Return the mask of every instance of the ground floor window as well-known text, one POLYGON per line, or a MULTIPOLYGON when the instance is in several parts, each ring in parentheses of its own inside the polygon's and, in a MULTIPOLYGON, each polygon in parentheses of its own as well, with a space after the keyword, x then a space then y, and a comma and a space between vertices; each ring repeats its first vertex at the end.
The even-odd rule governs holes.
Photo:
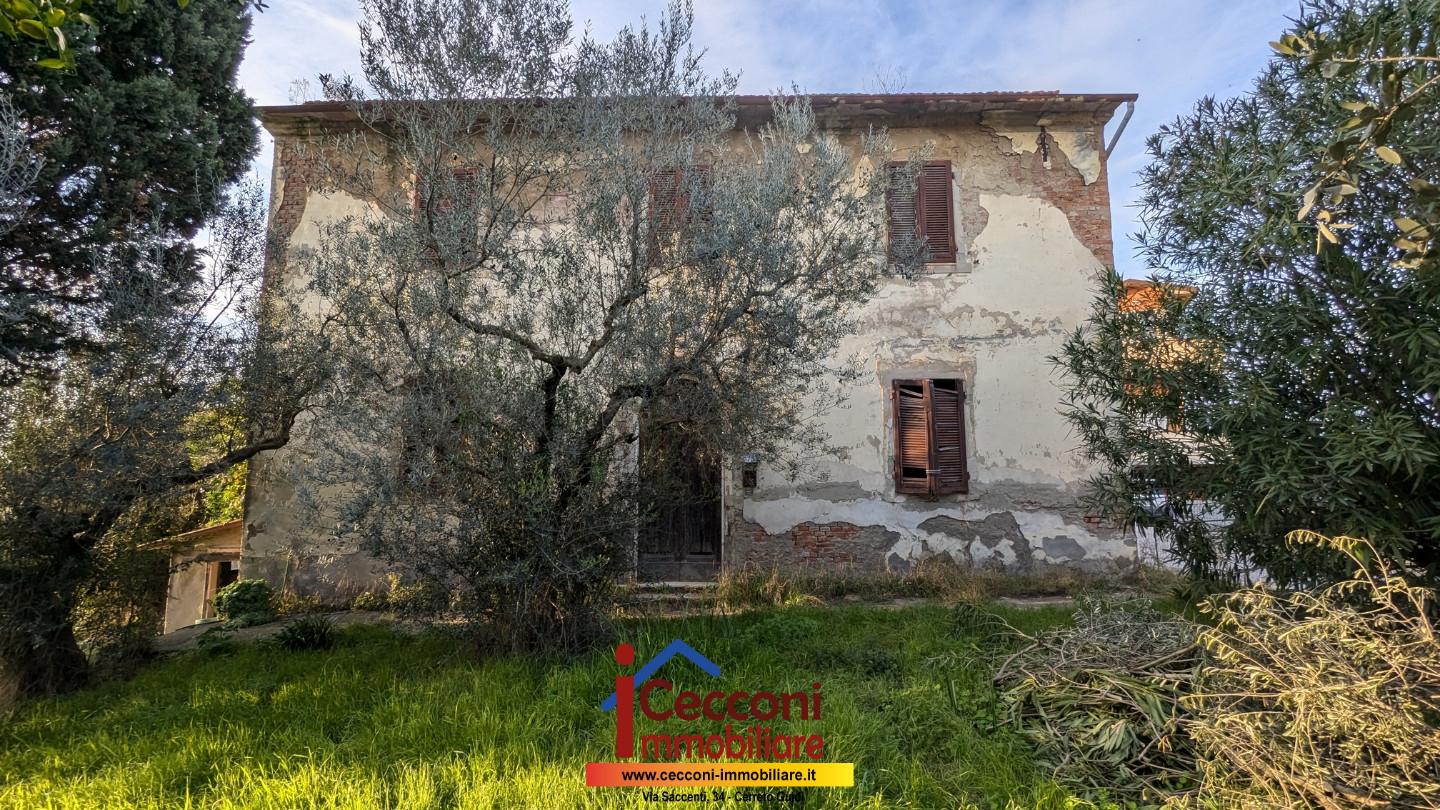
POLYGON ((968 476, 964 410, 965 394, 963 380, 940 377, 936 379, 897 380, 892 383, 891 398, 894 429, 894 476, 897 493, 937 495, 968 492, 968 476))

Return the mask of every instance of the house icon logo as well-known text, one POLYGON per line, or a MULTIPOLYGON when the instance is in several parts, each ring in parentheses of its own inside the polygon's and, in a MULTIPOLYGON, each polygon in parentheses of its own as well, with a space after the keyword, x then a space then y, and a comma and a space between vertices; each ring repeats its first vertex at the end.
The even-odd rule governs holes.
MULTIPOLYGON (((712 677, 717 677, 722 673, 719 666, 682 640, 675 639, 635 673, 617 676, 615 680, 615 690, 600 703, 601 711, 616 710, 616 757, 621 758, 632 758, 635 754, 634 725, 636 684, 648 682, 665 664, 678 655, 686 658, 712 677)), ((628 667, 634 663, 634 646, 628 643, 622 643, 615 648, 615 660, 620 666, 628 667)))

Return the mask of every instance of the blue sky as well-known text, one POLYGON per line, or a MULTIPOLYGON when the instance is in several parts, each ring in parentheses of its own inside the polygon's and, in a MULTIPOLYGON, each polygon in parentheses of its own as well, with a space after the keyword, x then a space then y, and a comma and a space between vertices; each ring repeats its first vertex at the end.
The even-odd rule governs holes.
MULTIPOLYGON (((879 75, 909 91, 1058 90, 1069 92, 1139 92, 1136 112, 1110 160, 1117 265, 1128 276, 1144 275, 1146 269, 1135 259, 1130 234, 1137 230, 1135 174, 1144 165, 1144 138, 1205 95, 1230 96, 1244 91, 1270 53, 1267 43, 1285 29, 1294 0, 1029 0, 1025 2, 833 0, 695 0, 696 44, 707 49, 709 71, 739 71, 742 92, 763 93, 793 84, 814 92, 875 91, 879 75)), ((258 104, 289 104, 293 82, 320 74, 357 72, 359 0, 280 0, 257 17, 239 79, 258 104)), ((571 0, 572 15, 602 37, 644 15, 655 18, 663 8, 663 0, 571 0)), ((268 140, 255 169, 268 180, 270 161, 268 140)))

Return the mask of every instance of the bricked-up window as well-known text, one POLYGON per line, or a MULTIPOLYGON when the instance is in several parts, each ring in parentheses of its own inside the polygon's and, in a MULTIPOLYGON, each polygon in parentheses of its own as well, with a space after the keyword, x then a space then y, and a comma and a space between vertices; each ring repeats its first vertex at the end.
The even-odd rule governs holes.
POLYGON ((905 163, 889 163, 890 177, 886 196, 889 244, 891 255, 898 258, 914 255, 922 250, 927 251, 927 261, 934 263, 955 263, 957 256, 956 230, 954 222, 952 181, 953 171, 951 161, 926 161, 918 170, 913 187, 905 181, 905 163))
POLYGON ((894 473, 897 493, 936 495, 968 492, 964 406, 965 398, 963 382, 957 379, 894 380, 891 391, 894 432, 894 473))
POLYGON ((700 220, 708 219, 712 212, 708 203, 696 205, 691 198, 691 189, 708 187, 712 181, 712 171, 709 165, 702 164, 684 168, 677 167, 661 169, 653 174, 650 179, 648 209, 650 221, 651 247, 655 249, 670 242, 685 226, 700 220))

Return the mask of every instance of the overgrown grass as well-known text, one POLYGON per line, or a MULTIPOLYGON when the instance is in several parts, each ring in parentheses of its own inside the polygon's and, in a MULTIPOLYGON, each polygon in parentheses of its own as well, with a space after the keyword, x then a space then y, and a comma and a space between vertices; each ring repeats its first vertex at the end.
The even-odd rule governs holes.
POLYGON ((812 575, 774 570, 746 570, 725 575, 717 584, 714 595, 716 605, 722 609, 735 610, 764 605, 794 605, 849 598, 865 601, 879 601, 897 598, 925 598, 953 602, 981 602, 1001 597, 1074 596, 1095 591, 1138 591, 1157 595, 1173 593, 1183 581, 1179 574, 1145 565, 1109 574, 1092 573, 1071 567, 1055 567, 1033 574, 1016 574, 965 565, 937 556, 922 561, 905 574, 865 574, 828 571, 812 575))
MULTIPOLYGON (((87 693, 31 704, 4 722, 0 737, 0 807, 400 808, 647 807, 638 790, 583 788, 583 762, 613 759, 613 718, 596 708, 619 669, 603 650, 575 663, 495 657, 476 662, 453 640, 437 635, 405 636, 372 626, 339 631, 332 650, 299 653, 251 644, 225 655, 196 652, 87 693)), ((621 629, 643 660, 674 638, 683 638, 719 663, 724 673, 714 681, 678 659, 662 672, 680 688, 807 690, 813 681, 823 682, 823 719, 776 724, 776 728, 824 734, 828 760, 856 762, 856 788, 809 791, 804 806, 838 808, 1086 808, 1032 764, 1033 753, 1016 734, 999 726, 984 641, 955 631, 945 608, 926 606, 893 611, 870 607, 790 608, 737 615, 627 621, 621 629)), ((1065 610, 998 610, 1028 633, 1065 622, 1065 610)), ((747 807, 733 797, 704 806, 747 807)))

